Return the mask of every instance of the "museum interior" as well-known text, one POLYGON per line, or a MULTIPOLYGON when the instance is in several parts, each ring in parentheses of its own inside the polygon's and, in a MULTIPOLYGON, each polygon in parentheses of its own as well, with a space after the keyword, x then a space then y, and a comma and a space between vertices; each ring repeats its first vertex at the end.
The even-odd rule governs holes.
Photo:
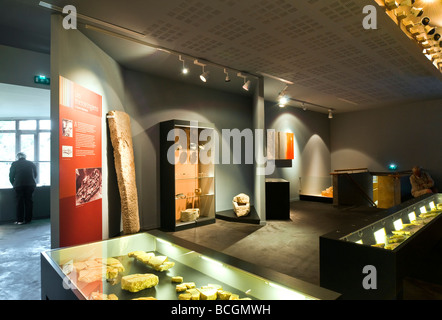
POLYGON ((442 112, 442 1, 438 0, 240 0, 95 1, 79 0, 2 0, 0 4, 0 300, 442 300, 442 167, 442 142, 440 128, 442 112), (36 166, 38 173, 33 197, 32 221, 17 225, 17 187, 12 185, 10 169, 20 151, 36 166))

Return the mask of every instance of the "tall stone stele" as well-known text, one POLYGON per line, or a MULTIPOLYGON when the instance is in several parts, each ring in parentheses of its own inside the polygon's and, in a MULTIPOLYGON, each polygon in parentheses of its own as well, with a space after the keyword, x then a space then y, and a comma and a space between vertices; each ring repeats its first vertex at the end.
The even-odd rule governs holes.
POLYGON ((130 119, 129 115, 121 111, 110 111, 107 115, 110 133, 110 137, 114 152, 114 158, 118 184, 121 201, 121 210, 124 234, 130 234, 137 233, 140 229, 138 202, 136 183, 133 146, 131 131, 130 119))

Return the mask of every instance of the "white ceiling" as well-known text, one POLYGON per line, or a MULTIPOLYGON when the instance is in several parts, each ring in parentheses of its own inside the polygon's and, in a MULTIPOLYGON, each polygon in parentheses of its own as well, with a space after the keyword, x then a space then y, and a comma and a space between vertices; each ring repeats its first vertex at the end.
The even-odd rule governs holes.
POLYGON ((50 118, 50 90, 0 83, 0 118, 4 119, 5 118, 50 118))
MULTIPOLYGON (((164 1, 152 0, 113 1, 107 0, 47 0, 46 2, 62 7, 69 4, 76 6, 78 13, 146 34, 138 39, 222 65, 252 73, 270 74, 293 82, 287 92, 293 98, 332 108, 339 112, 348 112, 409 102, 442 98, 442 75, 422 53, 422 48, 408 38, 373 0, 168 0, 164 1), (378 30, 365 30, 362 26, 362 8, 368 4, 377 6, 378 30)), ((144 46, 97 32, 80 28, 83 32, 115 59, 126 67, 201 85, 198 76, 201 72, 201 67, 193 65, 192 61, 186 61, 192 71, 185 79, 180 73, 181 63, 176 56, 152 50, 144 46)), ((231 73, 232 83, 224 83, 223 69, 207 67, 212 72, 211 79, 206 85, 240 93, 242 80, 231 73)), ((265 96, 267 100, 275 101, 284 84, 265 76, 265 96)), ((435 18, 442 10, 442 0, 434 0, 430 9, 435 18)), ((33 4, 32 11, 38 4, 37 0, 14 0, 14 7, 25 2, 33 4)), ((423 0, 417 0, 416 5, 426 5, 423 0)), ((42 15, 48 15, 48 10, 40 9, 42 15)), ((11 5, 13 0, 2 0, 11 5)))

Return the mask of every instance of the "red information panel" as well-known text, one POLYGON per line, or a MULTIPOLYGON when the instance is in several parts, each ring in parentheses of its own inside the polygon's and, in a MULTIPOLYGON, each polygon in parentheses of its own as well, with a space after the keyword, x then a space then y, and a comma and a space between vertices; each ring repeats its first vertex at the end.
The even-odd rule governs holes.
POLYGON ((62 247, 81 244, 94 241, 102 240, 102 159, 101 148, 102 144, 101 137, 102 99, 101 96, 60 76, 59 128, 59 190, 60 194, 59 211, 60 246, 62 247))

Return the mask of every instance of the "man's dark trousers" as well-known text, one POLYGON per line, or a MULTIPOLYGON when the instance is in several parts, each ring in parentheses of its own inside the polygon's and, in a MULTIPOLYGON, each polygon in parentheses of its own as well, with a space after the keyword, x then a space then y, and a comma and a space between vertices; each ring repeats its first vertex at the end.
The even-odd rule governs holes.
POLYGON ((24 222, 28 223, 32 220, 33 210, 33 193, 36 187, 32 186, 22 186, 16 187, 14 189, 16 193, 16 206, 17 222, 24 222))

